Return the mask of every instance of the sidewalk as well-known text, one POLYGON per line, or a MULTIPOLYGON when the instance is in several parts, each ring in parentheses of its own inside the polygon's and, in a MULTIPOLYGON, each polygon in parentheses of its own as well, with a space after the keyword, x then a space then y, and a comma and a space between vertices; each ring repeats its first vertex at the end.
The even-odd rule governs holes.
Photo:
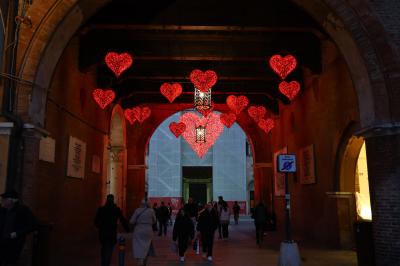
MULTIPOLYGON (((276 233, 269 233, 265 236, 263 245, 260 249, 255 242, 255 234, 254 225, 249 219, 243 219, 238 225, 230 224, 230 236, 229 240, 219 240, 217 231, 214 246, 213 262, 209 262, 203 259, 201 255, 196 255, 193 250, 189 247, 184 264, 179 261, 179 257, 170 250, 172 226, 168 227, 168 237, 154 235, 154 244, 157 256, 149 258, 147 266, 156 266, 160 265, 167 266, 183 265, 194 266, 206 266, 210 265, 227 266, 266 266, 271 265, 276 266, 278 261, 280 240, 276 233)), ((304 247, 300 246, 300 254, 303 262, 302 266, 357 266, 356 254, 354 251, 332 250, 316 248, 304 247)), ((100 265, 98 247, 98 243, 88 250, 84 254, 79 255, 75 254, 75 266, 95 266, 100 265), (97 250, 92 249, 95 246, 97 250)), ((125 266, 136 266, 132 258, 131 243, 131 234, 126 234, 127 240, 125 266)), ((113 266, 118 266, 118 254, 116 249, 113 258, 113 266)))

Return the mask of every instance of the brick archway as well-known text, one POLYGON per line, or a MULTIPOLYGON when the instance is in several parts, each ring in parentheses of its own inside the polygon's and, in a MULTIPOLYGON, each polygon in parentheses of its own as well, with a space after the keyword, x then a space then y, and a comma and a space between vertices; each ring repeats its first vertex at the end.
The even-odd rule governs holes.
MULTIPOLYGON (((390 123, 400 116, 400 111, 396 111, 396 97, 389 97, 394 89, 400 82, 393 77, 400 65, 395 58, 396 51, 394 51, 379 21, 372 14, 367 17, 360 17, 364 13, 368 11, 368 3, 351 4, 336 0, 316 1, 292 0, 307 11, 328 33, 335 42, 345 59, 352 75, 354 86, 358 95, 361 125, 365 129, 377 127, 384 123, 390 123)), ((20 113, 36 125, 43 125, 45 113, 46 88, 48 88, 58 60, 71 37, 75 34, 78 28, 99 9, 109 2, 108 0, 74 0, 66 1, 56 0, 52 2, 41 2, 32 6, 28 12, 33 21, 37 21, 35 30, 25 27, 21 28, 21 40, 19 48, 19 55, 18 62, 19 76, 26 80, 34 80, 33 90, 25 90, 19 94, 18 105, 20 113), (32 100, 29 105, 30 97, 32 100)))
MULTIPOLYGON (((335 42, 346 62, 351 74, 359 105, 360 113, 361 134, 372 129, 383 129, 392 127, 398 130, 399 125, 395 122, 400 120, 399 95, 395 90, 400 86, 398 52, 374 12, 370 7, 370 3, 364 0, 353 2, 338 0, 311 1, 301 0, 292 0, 307 11, 325 30, 335 42)), ((44 126, 47 90, 60 57, 72 36, 77 32, 78 28, 100 8, 104 6, 110 0, 53 0, 42 2, 35 2, 31 7, 28 13, 34 23, 33 29, 23 25, 20 31, 19 55, 17 64, 19 77, 23 79, 33 81, 35 85, 31 88, 19 88, 18 99, 18 112, 35 125, 44 126)), ((399 187, 397 166, 396 147, 400 141, 398 136, 390 136, 367 138, 367 153, 371 154, 372 182, 374 205, 376 230, 374 237, 381 260, 395 261, 399 248, 399 244, 386 252, 389 240, 396 240, 396 234, 387 234, 391 237, 385 237, 389 230, 397 230, 399 226, 386 217, 396 217, 399 211, 386 208, 384 198, 389 194, 394 200, 398 200, 397 188, 399 187), (391 160, 384 161, 385 156, 391 160)), ((143 165, 142 158, 132 158, 131 164, 139 167, 131 169, 140 178, 143 170, 138 166, 143 165)), ((140 136, 135 136, 137 142, 144 139, 140 136)), ((137 152, 144 154, 140 147, 137 152)), ((136 198, 131 201, 135 202, 141 198, 136 198)), ((255 159, 260 163, 264 160, 255 159)))

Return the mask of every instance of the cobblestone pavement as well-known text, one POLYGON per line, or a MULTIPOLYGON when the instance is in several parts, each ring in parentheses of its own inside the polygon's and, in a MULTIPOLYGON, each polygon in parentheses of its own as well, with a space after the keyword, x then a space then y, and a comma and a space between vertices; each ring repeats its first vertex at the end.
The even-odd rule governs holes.
MULTIPOLYGON (((194 251, 190 248, 187 253, 185 262, 180 262, 179 257, 170 250, 171 242, 171 233, 172 227, 168 227, 168 236, 154 236, 154 244, 156 252, 156 257, 150 257, 147 264, 149 266, 156 266, 160 265, 167 266, 180 266, 184 265, 193 266, 206 266, 211 265, 226 266, 252 266, 261 265, 265 266, 272 265, 277 265, 279 253, 280 237, 276 233, 268 232, 261 248, 256 245, 254 227, 253 222, 249 221, 243 221, 238 225, 230 224, 230 236, 229 240, 219 240, 217 231, 215 241, 213 262, 209 262, 203 259, 201 255, 196 255, 194 251)), ((356 252, 347 250, 333 250, 315 247, 312 245, 299 243, 300 253, 303 266, 353 266, 357 265, 356 252)), ((73 265, 94 265, 92 266, 100 265, 98 255, 98 251, 93 251, 88 253, 73 265)), ((132 256, 131 249, 131 235, 127 234, 126 266, 135 266, 132 256)), ((116 250, 113 256, 113 266, 118 266, 118 255, 116 250)))

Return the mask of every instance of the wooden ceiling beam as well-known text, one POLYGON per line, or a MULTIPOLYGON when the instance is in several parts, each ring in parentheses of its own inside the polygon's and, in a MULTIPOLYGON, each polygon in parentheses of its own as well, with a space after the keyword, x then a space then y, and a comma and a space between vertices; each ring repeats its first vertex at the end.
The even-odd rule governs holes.
POLYGON ((80 32, 81 34, 85 34, 93 30, 118 30, 141 31, 190 31, 227 32, 254 33, 288 32, 305 32, 312 33, 316 36, 320 38, 326 38, 326 35, 314 28, 310 27, 252 27, 230 26, 229 25, 223 26, 209 26, 175 25, 140 25, 118 24, 93 24, 82 28, 80 32))

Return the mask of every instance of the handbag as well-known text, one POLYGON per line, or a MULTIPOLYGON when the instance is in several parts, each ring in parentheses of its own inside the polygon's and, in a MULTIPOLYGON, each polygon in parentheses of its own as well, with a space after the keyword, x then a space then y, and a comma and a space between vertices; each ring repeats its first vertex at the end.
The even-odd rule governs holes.
POLYGON ((157 223, 153 223, 155 224, 152 224, 152 228, 154 232, 158 231, 158 228, 157 223))

